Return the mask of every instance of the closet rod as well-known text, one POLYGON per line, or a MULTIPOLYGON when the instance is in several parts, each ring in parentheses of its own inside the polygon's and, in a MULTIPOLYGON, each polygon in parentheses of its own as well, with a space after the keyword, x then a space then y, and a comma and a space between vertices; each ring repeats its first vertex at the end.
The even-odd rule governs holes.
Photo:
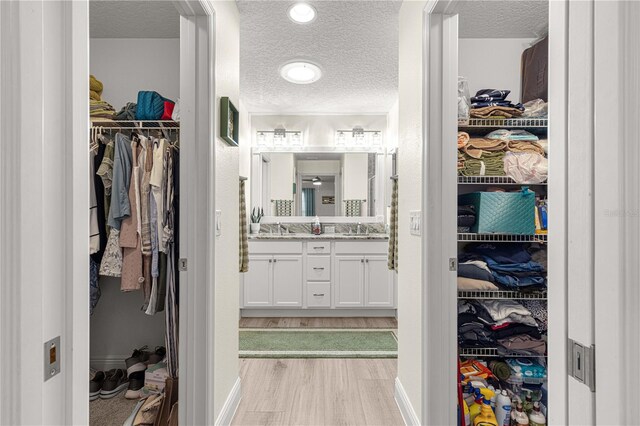
POLYGON ((160 127, 128 126, 92 126, 91 129, 108 130, 162 130, 177 131, 181 129, 178 127, 160 127))

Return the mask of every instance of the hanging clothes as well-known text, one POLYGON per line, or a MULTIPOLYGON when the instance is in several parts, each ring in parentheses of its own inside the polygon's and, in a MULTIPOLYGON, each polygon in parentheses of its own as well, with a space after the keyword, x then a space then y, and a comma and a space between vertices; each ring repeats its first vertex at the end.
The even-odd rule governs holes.
POLYGON ((139 170, 138 159, 141 153, 142 148, 136 137, 131 141, 132 159, 132 170, 128 198, 131 211, 129 216, 122 220, 120 238, 120 247, 123 248, 123 261, 121 285, 121 291, 130 291, 139 290, 144 280, 142 255, 139 228, 139 205, 140 197, 138 192, 139 188, 138 180, 139 174, 139 170))

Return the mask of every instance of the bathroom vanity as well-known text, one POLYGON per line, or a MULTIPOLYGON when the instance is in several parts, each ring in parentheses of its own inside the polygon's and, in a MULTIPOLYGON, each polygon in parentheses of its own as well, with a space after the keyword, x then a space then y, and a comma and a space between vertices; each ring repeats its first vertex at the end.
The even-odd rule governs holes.
POLYGON ((260 234, 249 239, 249 272, 243 274, 241 297, 242 316, 395 316, 396 302, 395 274, 387 268, 388 237, 384 234, 352 235, 337 234, 316 236, 309 234, 288 234, 280 235, 260 234))

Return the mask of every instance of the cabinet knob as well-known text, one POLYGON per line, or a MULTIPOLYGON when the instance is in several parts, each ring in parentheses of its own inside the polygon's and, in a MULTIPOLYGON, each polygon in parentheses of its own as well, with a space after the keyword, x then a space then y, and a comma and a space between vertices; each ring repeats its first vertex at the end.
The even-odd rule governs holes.
POLYGON ((365 262, 368 263, 369 263, 369 259, 365 259, 365 262))
POLYGON ((274 261, 271 259, 269 259, 269 263, 272 263, 274 261))
POLYGON ((364 263, 364 259, 361 259, 361 263, 364 263))

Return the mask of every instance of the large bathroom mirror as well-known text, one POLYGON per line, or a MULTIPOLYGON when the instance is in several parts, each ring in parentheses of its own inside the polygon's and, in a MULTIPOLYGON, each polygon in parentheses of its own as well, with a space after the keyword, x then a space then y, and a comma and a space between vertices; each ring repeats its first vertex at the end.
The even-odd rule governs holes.
POLYGON ((252 205, 264 209, 266 221, 282 221, 282 219, 305 222, 312 220, 317 216, 326 221, 357 217, 364 221, 382 221, 384 217, 385 193, 384 177, 385 173, 385 155, 378 152, 264 152, 255 151, 253 155, 252 168, 252 205))

